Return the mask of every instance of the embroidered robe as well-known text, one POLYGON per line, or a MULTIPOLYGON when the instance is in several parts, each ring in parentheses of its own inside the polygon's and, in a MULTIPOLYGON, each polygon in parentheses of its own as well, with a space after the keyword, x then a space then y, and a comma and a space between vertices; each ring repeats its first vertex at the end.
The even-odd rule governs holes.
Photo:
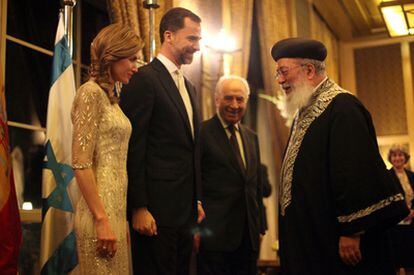
POLYGON ((280 186, 280 212, 279 223, 280 255, 283 274, 313 274, 317 275, 366 274, 390 274, 394 272, 389 262, 388 243, 385 237, 384 229, 396 223, 408 214, 403 197, 389 176, 378 149, 374 127, 369 113, 356 97, 345 91, 328 78, 311 97, 310 104, 301 110, 295 119, 282 166, 280 186), (346 266, 339 257, 339 236, 350 235, 363 232, 361 239, 361 251, 363 260, 355 267, 346 266))

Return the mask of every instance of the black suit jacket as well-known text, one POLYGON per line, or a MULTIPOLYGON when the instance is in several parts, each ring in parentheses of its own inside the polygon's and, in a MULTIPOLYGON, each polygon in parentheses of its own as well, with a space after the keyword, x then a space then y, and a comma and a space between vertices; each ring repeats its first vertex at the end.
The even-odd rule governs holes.
POLYGON ((202 124, 200 137, 201 149, 201 162, 203 197, 203 204, 206 215, 201 227, 201 249, 212 251, 233 251, 238 248, 242 240, 244 227, 247 223, 253 249, 258 250, 260 233, 264 234, 264 227, 262 215, 263 211, 261 170, 259 148, 257 136, 252 131, 240 124, 240 133, 242 138, 247 170, 243 171, 238 164, 237 160, 225 131, 217 115, 202 124))
POLYGON ((133 128, 129 146, 127 165, 128 175, 128 210, 146 206, 155 218, 158 226, 181 226, 192 214, 195 219, 196 201, 200 196, 199 151, 197 146, 199 123, 195 90, 194 86, 186 80, 186 87, 190 97, 193 110, 194 140, 191 133, 190 125, 184 104, 173 79, 166 68, 156 57, 151 63, 140 68, 138 72, 132 77, 130 83, 123 88, 120 105, 124 112, 130 120, 133 128))

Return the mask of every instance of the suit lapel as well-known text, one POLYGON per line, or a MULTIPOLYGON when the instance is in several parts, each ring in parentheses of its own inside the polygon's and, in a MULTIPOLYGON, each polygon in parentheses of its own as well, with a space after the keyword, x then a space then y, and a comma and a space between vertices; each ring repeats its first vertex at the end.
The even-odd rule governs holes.
POLYGON ((226 156, 229 156, 229 159, 231 164, 243 177, 244 178, 246 177, 246 173, 241 168, 238 162, 229 139, 227 135, 226 131, 223 127, 217 115, 214 116, 214 117, 216 129, 214 132, 215 137, 219 144, 220 148, 223 148, 225 152, 224 152, 226 156))
MULTIPOLYGON (((190 99, 193 110, 193 119, 194 135, 194 139, 195 141, 198 136, 199 128, 199 122, 200 122, 197 111, 198 110, 197 106, 197 102, 196 93, 194 88, 186 78, 185 77, 185 82, 186 88, 189 94, 190 99)), ((187 126, 190 127, 190 125, 187 126)))
MULTIPOLYGON (((160 74, 160 78, 161 82, 165 89, 165 91, 176 107, 187 129, 187 133, 192 140, 191 129, 184 103, 181 97, 177 87, 173 79, 168 71, 162 63, 155 57, 151 63, 154 69, 160 74)), ((191 102, 193 107, 193 114, 195 109, 193 102, 191 102)))

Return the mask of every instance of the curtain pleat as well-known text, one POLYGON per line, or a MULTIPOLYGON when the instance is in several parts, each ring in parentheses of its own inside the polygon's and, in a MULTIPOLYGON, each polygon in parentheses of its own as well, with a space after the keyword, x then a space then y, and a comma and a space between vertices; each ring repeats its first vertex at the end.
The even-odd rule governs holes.
MULTIPOLYGON (((210 118, 215 114, 214 91, 216 82, 218 78, 218 70, 219 56, 205 49, 200 49, 202 50, 195 55, 191 66, 185 66, 184 72, 192 75, 192 82, 196 85, 198 92, 201 116, 202 120, 206 120, 210 118)), ((189 9, 201 18, 202 39, 200 45, 205 44, 207 39, 208 34, 212 34, 222 23, 221 16, 221 0, 174 0, 173 3, 174 7, 183 7, 189 9)))
POLYGON ((236 38, 236 52, 231 54, 229 59, 230 67, 230 73, 241 76, 245 78, 247 77, 250 52, 251 36, 253 13, 253 8, 254 0, 223 0, 223 26, 227 32, 236 38))
POLYGON ((336 82, 340 81, 339 80, 339 41, 331 31, 326 24, 312 8, 311 10, 310 20, 311 32, 311 36, 315 39, 319 40, 325 44, 328 53, 326 61, 326 69, 328 76, 336 82))
MULTIPOLYGON (((143 0, 107 0, 107 5, 112 24, 113 23, 121 23, 130 27, 144 40, 145 44, 143 51, 144 59, 149 62, 149 47, 150 43, 149 38, 149 11, 143 7, 143 0)), ((173 0, 164 0, 162 1, 158 1, 160 7, 155 10, 155 22, 154 35, 156 43, 156 53, 160 47, 159 30, 159 25, 162 15, 173 6, 173 0)))
MULTIPOLYGON (((285 125, 285 121, 274 104, 262 101, 260 98, 259 107, 267 110, 258 113, 258 131, 261 148, 268 148, 271 150, 261 150, 262 161, 267 164, 272 165, 269 169, 269 178, 273 185, 273 189, 272 196, 266 201, 269 221, 269 229, 263 241, 264 247, 261 252, 261 258, 275 258, 275 252, 271 251, 269 246, 277 240, 277 224, 278 194, 279 178, 282 161, 282 157, 287 141, 289 130, 285 125)), ((265 89, 264 93, 273 96, 277 94, 279 87, 274 77, 276 65, 271 56, 270 51, 273 44, 279 40, 290 37, 290 35, 289 0, 262 0, 255 1, 259 32, 261 58, 264 84, 265 89)))
MULTIPOLYGON (((272 58, 270 52, 271 48, 276 41, 290 37, 289 23, 288 0, 263 0, 261 1, 256 1, 258 16, 258 22, 261 51, 261 57, 263 73, 263 77, 265 89, 265 93, 269 95, 276 95, 279 88, 274 76, 276 68, 276 64, 272 58)), ((281 116, 279 110, 272 104, 267 104, 269 119, 273 120, 274 129, 272 129, 274 138, 274 153, 277 159, 276 164, 276 171, 279 175, 282 159, 282 154, 288 138, 288 129, 285 125, 285 121, 281 116)))

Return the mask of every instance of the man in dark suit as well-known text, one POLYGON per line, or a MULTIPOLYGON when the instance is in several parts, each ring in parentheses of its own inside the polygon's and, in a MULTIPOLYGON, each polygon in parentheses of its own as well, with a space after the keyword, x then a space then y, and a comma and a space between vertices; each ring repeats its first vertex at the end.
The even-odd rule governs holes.
POLYGON ((130 120, 133 129, 130 141, 127 165, 128 175, 128 208, 131 227, 131 237, 134 274, 188 274, 195 223, 204 219, 204 213, 200 200, 200 183, 198 139, 199 120, 194 86, 182 76, 181 65, 191 63, 195 52, 199 50, 199 43, 201 30, 199 17, 187 9, 181 8, 173 8, 166 13, 161 20, 160 27, 161 48, 157 57, 149 64, 142 67, 132 78, 129 85, 124 88, 121 100, 121 107, 130 120))
POLYGON ((200 133, 203 200, 206 217, 201 226, 200 232, 201 240, 199 249, 198 264, 199 275, 240 274, 257 274, 256 264, 259 251, 259 235, 264 234, 262 192, 262 176, 258 140, 256 134, 240 123, 245 112, 249 94, 249 85, 243 78, 236 76, 225 76, 220 79, 216 87, 215 102, 217 109, 217 114, 211 119, 203 122, 200 133))

